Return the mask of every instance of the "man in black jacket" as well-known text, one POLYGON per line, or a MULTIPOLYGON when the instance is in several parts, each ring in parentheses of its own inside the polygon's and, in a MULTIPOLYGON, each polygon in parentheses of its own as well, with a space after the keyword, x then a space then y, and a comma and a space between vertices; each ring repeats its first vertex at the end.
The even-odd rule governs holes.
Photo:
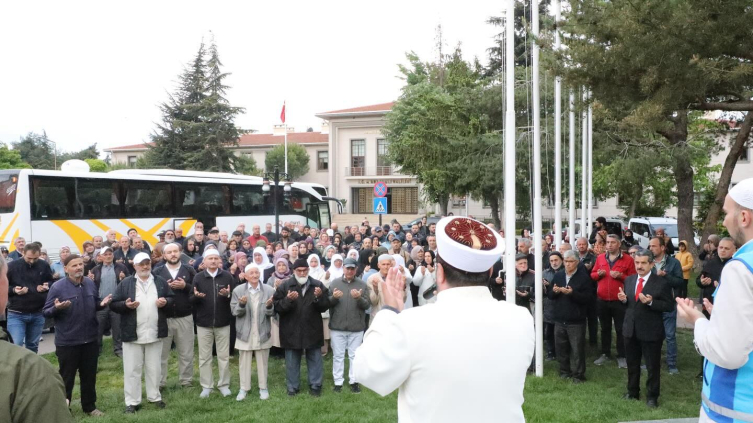
POLYGON ((552 302, 552 317, 555 323, 555 348, 560 366, 560 377, 565 378, 572 377, 575 384, 585 381, 585 341, 587 305, 591 298, 591 281, 589 273, 583 266, 579 266, 579 259, 576 253, 571 250, 564 253, 564 271, 556 272, 547 295, 552 302), (571 372, 570 359, 571 354, 575 360, 575 370, 571 372))
POLYGON ((652 272, 654 258, 651 250, 643 250, 636 253, 634 261, 637 273, 626 278, 624 284, 624 291, 621 287, 617 298, 628 305, 623 325, 628 373, 628 392, 624 395, 625 399, 639 399, 640 385, 641 359, 645 358, 648 375, 647 384, 647 406, 651 408, 657 407, 660 390, 661 349, 665 334, 662 313, 674 310, 674 302, 670 285, 664 278, 652 272))
POLYGON ((42 311, 51 285, 54 281, 51 269, 48 263, 38 259, 41 253, 39 244, 32 242, 24 246, 22 258, 9 262, 7 275, 9 283, 9 297, 7 321, 7 329, 15 345, 24 346, 35 353, 38 351, 38 347, 45 321, 42 311))
POLYGON ((193 277, 193 290, 190 296, 191 302, 196 312, 196 320, 199 350, 200 383, 203 388, 199 398, 208 398, 214 388, 214 381, 212 369, 212 346, 216 343, 216 348, 219 376, 217 386, 221 394, 226 397, 232 394, 229 388, 230 380, 229 354, 231 315, 230 301, 234 284, 234 277, 228 272, 221 269, 222 261, 218 251, 213 248, 208 248, 203 255, 203 262, 206 268, 193 277))
POLYGON ((166 280, 174 294, 174 300, 171 306, 165 309, 167 318, 168 334, 163 340, 161 360, 161 376, 160 387, 166 386, 168 369, 167 368, 172 343, 175 342, 178 359, 178 373, 181 386, 188 387, 192 386, 195 336, 190 294, 193 290, 193 279, 196 273, 193 268, 182 264, 180 260, 180 246, 174 243, 166 245, 163 250, 163 258, 165 264, 153 270, 153 274, 166 280))
MULTIPOLYGON (((130 275, 128 268, 123 263, 114 263, 114 254, 112 248, 106 246, 99 253, 102 263, 94 267, 89 274, 89 278, 93 280, 99 293, 100 298, 104 298, 115 293, 118 285, 125 278, 130 275)), ((120 334, 120 315, 108 307, 101 310, 97 311, 98 329, 98 340, 99 352, 101 355, 103 335, 107 330, 111 330, 113 342, 113 351, 115 355, 122 358, 122 342, 120 334)))
POLYGON ((114 258, 115 262, 125 265, 128 269, 131 274, 135 273, 134 262, 134 258, 139 253, 135 249, 131 248, 131 240, 128 236, 124 236, 120 238, 119 244, 120 248, 116 249, 114 252, 114 258))
POLYGON ((143 370, 146 384, 147 400, 160 408, 165 408, 159 389, 160 371, 160 359, 162 347, 161 339, 167 336, 167 320, 165 310, 171 306, 173 301, 173 294, 165 279, 151 274, 151 257, 145 253, 138 253, 133 260, 136 271, 135 275, 127 277, 118 285, 110 305, 111 309, 121 315, 120 323, 123 346, 124 389, 126 408, 124 413, 135 413, 141 406, 142 397, 141 380, 143 370))
MULTIPOLYGON (((716 254, 709 254, 707 259, 704 263, 702 271, 697 278, 696 283, 700 290, 699 304, 703 304, 703 300, 706 299, 713 304, 713 294, 720 280, 722 269, 736 251, 735 243, 732 239, 727 237, 720 240, 716 249, 716 254)), ((710 314, 704 309, 703 311, 707 318, 710 318, 710 314)))
POLYGON ((330 304, 328 288, 319 281, 308 276, 309 267, 305 259, 297 259, 293 266, 294 276, 280 284, 274 295, 274 308, 279 315, 280 337, 281 347, 285 349, 286 373, 288 396, 295 396, 299 391, 301 358, 305 350, 311 396, 320 396, 323 377, 323 362, 320 348, 324 345, 323 323, 321 313, 329 309, 330 304))

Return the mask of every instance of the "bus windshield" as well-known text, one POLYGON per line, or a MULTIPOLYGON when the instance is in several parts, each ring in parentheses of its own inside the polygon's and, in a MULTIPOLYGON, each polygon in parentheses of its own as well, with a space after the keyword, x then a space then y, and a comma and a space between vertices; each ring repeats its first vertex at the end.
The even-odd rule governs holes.
POLYGON ((15 204, 18 179, 18 172, 0 171, 0 213, 9 213, 15 211, 15 204))

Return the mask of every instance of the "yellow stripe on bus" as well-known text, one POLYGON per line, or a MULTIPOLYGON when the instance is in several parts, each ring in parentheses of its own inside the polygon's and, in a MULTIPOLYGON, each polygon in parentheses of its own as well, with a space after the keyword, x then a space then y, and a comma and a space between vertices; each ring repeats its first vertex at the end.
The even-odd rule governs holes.
POLYGON ((162 226, 166 224, 171 218, 165 218, 152 228, 148 231, 143 229, 126 219, 121 219, 119 220, 130 228, 136 229, 141 237, 152 245, 154 245, 160 241, 156 235, 156 234, 162 226))
MULTIPOLYGON (((111 229, 101 222, 97 220, 90 220, 90 222, 96 226, 101 229, 106 233, 107 231, 111 229)), ((119 240, 123 235, 120 233, 116 231, 117 240, 119 240)))
POLYGON ((197 220, 194 220, 190 219, 185 221, 180 225, 180 228, 183 232, 184 236, 187 236, 188 232, 197 222, 197 220))
POLYGON ((91 240, 92 236, 82 229, 66 220, 53 220, 49 221, 57 226, 67 234, 74 243, 76 249, 80 251, 83 247, 83 243, 88 240, 91 240))
MULTIPOLYGON (((5 229, 0 236, 0 240, 6 241, 6 236, 9 232, 10 230, 13 226, 19 215, 19 213, 16 213, 9 224, 8 225, 5 229)), ((18 236, 18 232, 17 230, 15 235, 13 239, 10 240, 10 242, 14 241, 16 239, 14 238, 18 236)))
MULTIPOLYGON (((15 240, 19 235, 19 229, 16 229, 15 233, 14 231, 13 240, 15 240)), ((11 244, 9 248, 9 252, 11 252, 15 250, 15 244, 11 244)))

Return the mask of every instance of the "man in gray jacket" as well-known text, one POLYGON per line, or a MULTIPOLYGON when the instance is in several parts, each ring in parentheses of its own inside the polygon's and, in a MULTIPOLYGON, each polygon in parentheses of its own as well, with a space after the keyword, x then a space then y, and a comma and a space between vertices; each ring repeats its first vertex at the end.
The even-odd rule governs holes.
POLYGON ((366 283, 355 276, 357 267, 357 261, 349 257, 343 263, 344 271, 343 276, 334 280, 330 286, 330 295, 329 299, 331 304, 329 325, 331 332, 331 342, 333 353, 333 376, 335 385, 334 392, 341 392, 344 379, 344 356, 347 348, 349 359, 349 373, 348 377, 352 393, 359 393, 360 389, 354 375, 353 363, 356 349, 362 344, 365 327, 365 312, 371 305, 367 294, 368 290, 366 283))

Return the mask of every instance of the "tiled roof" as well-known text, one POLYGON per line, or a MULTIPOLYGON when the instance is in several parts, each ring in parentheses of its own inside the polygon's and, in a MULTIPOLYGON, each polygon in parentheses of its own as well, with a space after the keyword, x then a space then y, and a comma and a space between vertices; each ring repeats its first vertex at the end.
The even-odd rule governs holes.
POLYGON ((394 102, 388 102, 390 103, 385 103, 373 105, 357 107, 354 108, 337 110, 320 113, 318 113, 322 115, 341 114, 361 113, 376 112, 385 112, 390 111, 394 104, 394 102))
MULTIPOLYGON (((239 147, 245 147, 283 144, 285 139, 284 135, 265 134, 244 134, 239 139, 239 147)), ((305 144, 328 143, 328 134, 324 134, 320 132, 297 132, 293 133, 288 133, 288 143, 305 144)), ((105 151, 131 151, 144 150, 148 147, 143 143, 103 149, 105 151)), ((146 143, 150 146, 153 146, 153 143, 146 143)))

